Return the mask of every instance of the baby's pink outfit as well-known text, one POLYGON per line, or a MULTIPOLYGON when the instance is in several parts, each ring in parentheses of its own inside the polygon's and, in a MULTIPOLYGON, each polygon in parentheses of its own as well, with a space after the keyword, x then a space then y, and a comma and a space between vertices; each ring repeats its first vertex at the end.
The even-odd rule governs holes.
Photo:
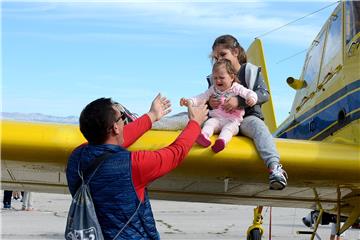
POLYGON ((222 92, 216 89, 213 84, 208 90, 201 94, 191 98, 190 99, 195 107, 205 102, 207 102, 212 95, 221 101, 220 106, 216 109, 210 110, 209 113, 210 118, 205 122, 201 132, 208 138, 210 137, 215 133, 220 133, 219 137, 225 141, 225 145, 230 141, 232 137, 238 133, 240 124, 242 121, 245 113, 244 109, 237 109, 230 113, 227 112, 223 109, 224 101, 234 96, 240 96, 245 99, 254 98, 257 102, 257 96, 255 92, 242 86, 241 84, 234 82, 232 86, 227 90, 222 92))

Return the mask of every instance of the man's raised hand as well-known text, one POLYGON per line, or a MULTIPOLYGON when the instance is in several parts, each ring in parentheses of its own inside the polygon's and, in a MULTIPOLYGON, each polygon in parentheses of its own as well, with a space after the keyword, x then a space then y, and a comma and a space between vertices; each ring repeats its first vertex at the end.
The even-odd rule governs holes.
POLYGON ((165 97, 161 96, 160 92, 155 98, 152 103, 149 111, 148 114, 152 122, 158 121, 160 119, 167 114, 171 112, 171 102, 165 97))
POLYGON ((195 107, 190 104, 188 106, 188 115, 190 120, 193 120, 197 122, 200 126, 206 121, 208 117, 208 113, 209 111, 207 107, 207 105, 203 104, 199 106, 195 107))

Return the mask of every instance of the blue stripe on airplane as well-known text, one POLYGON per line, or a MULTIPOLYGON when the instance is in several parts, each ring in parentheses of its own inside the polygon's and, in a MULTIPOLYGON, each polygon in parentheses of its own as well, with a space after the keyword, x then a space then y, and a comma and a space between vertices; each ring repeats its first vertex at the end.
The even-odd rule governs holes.
POLYGON ((360 92, 359 90, 355 92, 336 102, 338 98, 343 96, 355 89, 360 87, 360 80, 357 80, 341 89, 299 117, 292 122, 277 134, 279 138, 300 139, 310 139, 316 136, 313 140, 322 140, 340 128, 343 127, 353 121, 359 119, 360 114, 353 111, 359 110, 360 106, 360 92), (342 121, 338 123, 338 115, 342 111, 348 116, 342 121), (321 109, 324 109, 305 121, 302 121, 321 109), (298 123, 301 122, 298 126, 288 131, 287 130, 298 123), (329 107, 326 106, 334 102, 336 103, 329 107))

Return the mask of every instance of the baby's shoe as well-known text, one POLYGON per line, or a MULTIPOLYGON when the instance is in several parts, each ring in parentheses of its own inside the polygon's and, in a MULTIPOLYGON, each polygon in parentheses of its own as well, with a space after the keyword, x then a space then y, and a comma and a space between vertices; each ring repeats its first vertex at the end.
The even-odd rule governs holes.
POLYGON ((197 139, 196 142, 200 145, 204 147, 209 147, 211 145, 211 141, 210 140, 205 134, 201 133, 200 134, 197 139))
POLYGON ((217 139, 212 147, 211 147, 214 152, 217 153, 221 151, 225 148, 225 141, 223 139, 219 138, 220 139, 217 139))

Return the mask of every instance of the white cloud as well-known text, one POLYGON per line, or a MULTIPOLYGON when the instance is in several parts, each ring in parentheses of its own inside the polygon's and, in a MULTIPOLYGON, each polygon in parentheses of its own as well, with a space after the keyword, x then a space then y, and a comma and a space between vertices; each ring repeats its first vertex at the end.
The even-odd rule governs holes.
MULTIPOLYGON (((27 5, 18 12, 5 8, 5 14, 18 18, 61 20, 95 20, 90 22, 86 21, 74 22, 74 24, 94 24, 105 27, 102 33, 81 32, 68 36, 60 36, 56 34, 52 37, 66 39, 70 38, 77 39, 93 37, 103 40, 107 38, 152 39, 156 35, 176 33, 186 35, 203 33, 226 32, 236 33, 238 37, 248 37, 252 38, 284 25, 294 19, 289 19, 290 12, 297 15, 304 15, 308 13, 299 13, 297 9, 287 9, 288 11, 279 12, 274 5, 267 2, 254 2, 232 1, 218 3, 210 1, 187 1, 183 2, 173 1, 137 1, 133 2, 125 1, 62 1, 50 4, 46 1, 37 1, 44 4, 35 6, 27 5), (116 29, 127 28, 130 32, 119 34, 115 34, 110 31, 106 32, 109 28, 116 29), (146 26, 149 30, 149 35, 140 33, 146 26)), ((271 40, 301 45, 312 40, 320 27, 316 24, 312 25, 301 23, 291 25, 267 37, 271 40)))

